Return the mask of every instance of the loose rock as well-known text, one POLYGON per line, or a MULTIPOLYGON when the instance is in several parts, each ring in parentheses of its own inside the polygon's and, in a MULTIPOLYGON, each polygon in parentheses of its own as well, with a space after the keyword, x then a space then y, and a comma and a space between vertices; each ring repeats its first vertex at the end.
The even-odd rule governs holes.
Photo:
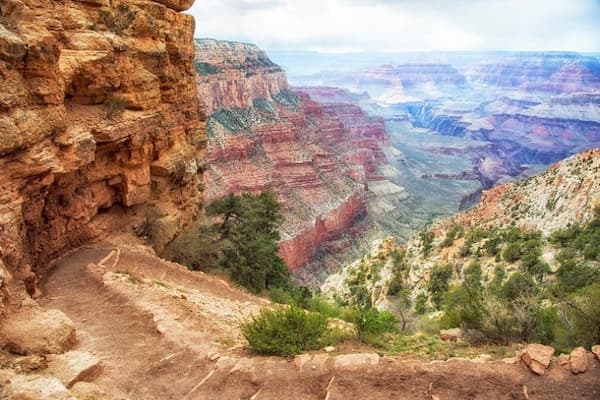
POLYGON ((553 353, 556 351, 552 347, 539 344, 530 344, 520 353, 519 357, 529 368, 533 372, 539 375, 544 375, 551 362, 553 353))
POLYGON ((43 310, 37 307, 33 306, 8 319, 0 332, 0 347, 17 354, 59 354, 70 349, 74 345, 76 340, 75 327, 72 321, 63 313, 57 310, 43 310))
POLYGON ((86 352, 76 351, 72 351, 61 355, 56 355, 48 357, 48 371, 53 375, 60 379, 63 384, 68 388, 72 387, 75 383, 85 381, 89 382, 94 380, 101 372, 101 367, 99 359, 91 354, 86 352))
POLYGON ((583 373, 588 370, 588 358, 587 351, 582 347, 578 347, 571 352, 570 358, 570 362, 571 372, 575 374, 583 373))
POLYGON ((442 341, 451 342, 456 342, 464 337, 464 331, 460 328, 456 328, 452 329, 442 330, 440 332, 440 338, 442 341))

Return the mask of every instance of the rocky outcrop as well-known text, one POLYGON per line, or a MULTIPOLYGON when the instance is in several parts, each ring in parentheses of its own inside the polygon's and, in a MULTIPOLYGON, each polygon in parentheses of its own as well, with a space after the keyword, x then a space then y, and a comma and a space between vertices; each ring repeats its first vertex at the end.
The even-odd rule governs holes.
POLYGON ((191 6, 193 0, 90 1, 50 2, 34 0, 10 0, 1 3, 0 48, 0 219, 0 255, 9 270, 19 279, 45 271, 50 260, 69 249, 125 226, 144 225, 145 209, 152 204, 163 231, 154 237, 163 244, 195 215, 202 196, 198 188, 201 176, 195 173, 202 161, 205 138, 193 67, 194 51, 192 40, 194 22, 192 17, 178 12, 191 6))
POLYGON ((285 72, 268 58, 265 52, 261 50, 255 45, 235 42, 220 41, 208 39, 195 40, 196 52, 195 67, 198 73, 199 91, 200 97, 206 106, 207 114, 212 114, 224 107, 231 108, 250 108, 255 100, 272 98, 283 90, 288 88, 285 72))
POLYGON ((264 52, 251 45, 200 39, 197 43, 196 67, 199 71, 198 85, 201 98, 205 98, 210 115, 207 122, 208 149, 205 177, 205 196, 207 202, 235 193, 255 193, 268 189, 275 189, 282 204, 285 218, 282 228, 281 256, 293 272, 309 262, 317 254, 319 247, 347 231, 366 215, 366 193, 369 183, 381 179, 380 167, 388 162, 381 146, 388 141, 383 120, 368 117, 355 102, 335 88, 289 89, 284 72, 267 58, 264 52), (313 101, 313 95, 319 98, 327 98, 333 101, 322 104, 313 101))
POLYGON ((538 230, 547 234, 577 222, 585 222, 592 218, 594 207, 600 203, 600 181, 599 177, 600 161, 600 148, 581 153, 553 165, 545 172, 518 183, 503 184, 483 193, 481 201, 477 207, 446 221, 441 226, 456 224, 463 226, 480 226, 499 227, 508 226, 514 221, 519 227, 538 230))

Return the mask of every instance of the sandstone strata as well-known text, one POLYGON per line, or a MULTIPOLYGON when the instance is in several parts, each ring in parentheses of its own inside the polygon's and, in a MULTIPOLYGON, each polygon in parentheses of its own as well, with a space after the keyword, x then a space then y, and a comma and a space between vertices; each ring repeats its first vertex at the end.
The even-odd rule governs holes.
MULTIPOLYGON (((156 206, 153 214, 162 233, 153 235, 162 244, 195 215, 200 200, 198 166, 201 162, 205 139, 193 68, 194 49, 192 43, 193 17, 178 12, 191 6, 192 0, 129 1, 69 1, 9 0, 0 5, 0 233, 0 258, 17 279, 32 280, 31 275, 47 270, 49 261, 69 249, 113 231, 137 216, 137 224, 145 219, 144 208, 151 204, 156 206)), ((35 292, 34 284, 29 284, 29 292, 35 292)))
POLYGON ((307 264, 316 254, 320 246, 346 232, 366 215, 366 193, 370 183, 382 180, 380 167, 388 161, 380 146, 388 141, 383 120, 369 117, 350 99, 340 97, 337 89, 317 88, 317 96, 341 101, 324 104, 313 101, 311 89, 290 90, 284 72, 267 58, 264 52, 252 45, 199 39, 196 43, 197 50, 196 63, 199 91, 210 113, 207 125, 208 140, 207 165, 205 176, 205 197, 207 202, 235 193, 255 193, 268 189, 276 190, 283 205, 285 220, 282 228, 283 238, 280 247, 282 257, 292 271, 307 264))

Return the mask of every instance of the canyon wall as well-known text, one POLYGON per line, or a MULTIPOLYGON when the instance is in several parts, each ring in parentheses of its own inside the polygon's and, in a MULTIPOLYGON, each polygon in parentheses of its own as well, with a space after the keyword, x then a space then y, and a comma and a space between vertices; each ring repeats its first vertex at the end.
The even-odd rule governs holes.
POLYGON ((149 235, 160 248, 196 215, 201 200, 201 174, 197 174, 205 147, 204 115, 199 104, 195 81, 193 35, 194 17, 180 13, 192 5, 193 0, 119 1, 97 0, 77 1, 5 0, 0 5, 0 162, 0 257, 9 272, 22 279, 47 270, 49 261, 70 249, 119 229, 135 227, 140 235, 149 235))
MULTIPOLYGON (((383 120, 369 117, 355 104, 347 103, 320 104, 314 101, 307 89, 291 90, 288 86, 285 73, 270 61, 263 51, 252 45, 198 39, 196 62, 199 92, 210 113, 207 123, 207 163, 205 175, 205 197, 207 202, 235 193, 257 193, 270 188, 276 192, 282 204, 285 218, 282 228, 281 256, 292 271, 296 271, 310 262, 327 242, 335 239, 363 220, 366 214, 366 193, 369 182, 380 179, 379 167, 387 162, 380 145, 387 140, 383 120)), ((320 88, 320 94, 334 98, 336 89, 320 88)))

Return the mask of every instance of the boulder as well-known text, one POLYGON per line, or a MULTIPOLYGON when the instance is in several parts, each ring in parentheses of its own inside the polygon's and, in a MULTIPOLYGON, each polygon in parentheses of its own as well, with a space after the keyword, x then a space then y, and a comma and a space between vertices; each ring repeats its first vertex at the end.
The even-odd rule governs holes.
POLYGON ((360 354, 355 354, 339 355, 334 358, 334 364, 335 368, 342 369, 351 369, 358 368, 366 366, 373 366, 378 364, 380 360, 380 356, 378 354, 370 353, 358 353, 360 354))
POLYGON ((570 359, 570 366, 572 374, 577 374, 586 372, 588 368, 588 358, 587 351, 582 347, 578 347, 571 352, 570 359))
POLYGON ((0 398, 24 400, 37 400, 41 399, 48 400, 76 400, 64 385, 56 378, 37 375, 16 375, 11 378, 9 382, 0 392, 0 398))
POLYGON ((36 306, 25 308, 19 313, 9 318, 0 331, 0 347, 13 353, 20 354, 60 354, 70 349, 76 343, 76 336, 74 324, 65 314, 57 310, 44 310, 36 306))
POLYGON ((600 345, 595 345, 597 346, 592 346, 592 348, 591 349, 593 354, 595 354, 599 361, 600 359, 600 345))
POLYGON ((70 388, 75 384, 79 382, 85 381, 89 382, 94 380, 101 372, 101 367, 99 359, 90 353, 78 351, 72 351, 67 353, 59 355, 52 355, 48 357, 48 372, 52 375, 57 377, 66 387, 70 388))
POLYGON ((531 371, 539 375, 544 375, 546 370, 550 365, 554 351, 556 351, 552 347, 539 344, 531 344, 526 346, 524 350, 519 354, 519 358, 528 366, 531 371))
POLYGON ((454 329, 441 330, 440 333, 440 338, 442 341, 451 342, 456 342, 464 337, 464 331, 460 328, 452 328, 454 329))

